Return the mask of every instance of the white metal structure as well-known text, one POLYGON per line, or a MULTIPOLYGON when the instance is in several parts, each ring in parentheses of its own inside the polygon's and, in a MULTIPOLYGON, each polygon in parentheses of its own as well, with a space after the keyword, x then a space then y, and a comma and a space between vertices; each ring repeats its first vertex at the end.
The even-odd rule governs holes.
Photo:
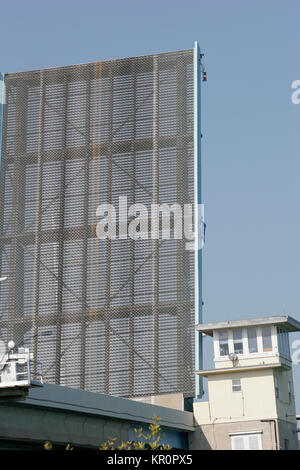
POLYGON ((3 346, 4 343, 1 342, 0 359, 0 388, 30 387, 34 385, 41 386, 43 382, 40 364, 33 362, 31 353, 28 348, 19 347, 16 353, 13 351, 15 346, 13 340, 8 343, 7 353, 3 346))

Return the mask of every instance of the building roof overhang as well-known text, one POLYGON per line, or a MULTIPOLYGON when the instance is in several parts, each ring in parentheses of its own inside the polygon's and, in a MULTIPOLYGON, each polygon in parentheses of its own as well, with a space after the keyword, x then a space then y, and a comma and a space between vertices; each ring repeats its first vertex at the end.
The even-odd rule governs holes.
POLYGON ((202 323, 195 326, 196 330, 204 333, 212 337, 214 329, 215 330, 238 328, 255 326, 259 326, 276 325, 282 327, 285 331, 290 332, 300 331, 300 322, 291 317, 287 315, 280 316, 262 317, 257 318, 241 320, 222 321, 218 322, 202 323))
POLYGON ((227 373, 237 373, 242 372, 262 370, 279 368, 290 369, 291 367, 286 364, 280 363, 273 363, 269 364, 262 364, 245 366, 233 367, 224 368, 220 368, 205 370, 196 371, 195 374, 201 376, 206 377, 214 375, 222 374, 227 373))

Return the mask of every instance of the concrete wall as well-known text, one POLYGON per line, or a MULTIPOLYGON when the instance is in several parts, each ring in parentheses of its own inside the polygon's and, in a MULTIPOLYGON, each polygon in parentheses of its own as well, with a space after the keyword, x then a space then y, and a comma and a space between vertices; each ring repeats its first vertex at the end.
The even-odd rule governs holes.
POLYGON ((105 419, 98 416, 84 416, 73 413, 54 410, 46 410, 28 407, 20 407, 10 404, 0 405, 0 447, 1 445, 1 440, 11 441, 18 440, 29 443, 40 443, 42 448, 43 443, 48 440, 55 444, 62 444, 71 443, 76 446, 85 447, 98 447, 110 437, 117 437, 119 442, 129 440, 131 424, 128 422, 123 422, 119 420, 105 419))
POLYGON ((134 429, 142 426, 147 430, 153 416, 159 416, 162 429, 162 436, 161 443, 170 445, 174 448, 187 448, 187 433, 194 430, 193 413, 171 409, 166 407, 137 402, 130 400, 54 385, 46 384, 42 387, 30 388, 28 394, 15 396, 4 390, 7 396, 0 396, 0 449, 1 443, 5 443, 19 442, 42 447, 43 443, 48 440, 56 444, 64 445, 69 442, 78 447, 98 447, 105 441, 113 437, 117 438, 117 443, 137 439, 134 429))

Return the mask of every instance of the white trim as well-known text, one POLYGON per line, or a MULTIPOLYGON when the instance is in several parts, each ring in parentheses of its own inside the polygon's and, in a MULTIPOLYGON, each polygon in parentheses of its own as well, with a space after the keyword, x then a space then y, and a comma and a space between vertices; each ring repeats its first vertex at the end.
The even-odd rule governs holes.
POLYGON ((262 353, 266 353, 263 351, 263 347, 262 334, 261 329, 260 327, 256 327, 257 337, 257 342, 258 352, 262 353))
POLYGON ((0 384, 0 388, 7 388, 24 387, 30 387, 31 383, 29 380, 16 381, 18 380, 14 381, 12 381, 2 382, 0 384))
POLYGON ((214 333, 213 338, 214 354, 214 358, 218 357, 219 353, 218 338, 215 330, 214 333))
POLYGON ((243 331, 243 335, 242 339, 243 343, 243 351, 244 351, 243 355, 248 356, 250 354, 249 351, 248 343, 247 328, 243 328, 242 331, 243 331))
POLYGON ((240 435, 257 434, 261 434, 264 432, 261 430, 256 430, 252 431, 238 432, 233 432, 227 434, 230 436, 240 435))
POLYGON ((277 328, 278 327, 272 326, 272 346, 275 352, 278 353, 279 353, 278 343, 277 328))
POLYGON ((230 329, 228 331, 228 346, 229 354, 234 352, 234 346, 233 335, 233 331, 234 330, 230 329))

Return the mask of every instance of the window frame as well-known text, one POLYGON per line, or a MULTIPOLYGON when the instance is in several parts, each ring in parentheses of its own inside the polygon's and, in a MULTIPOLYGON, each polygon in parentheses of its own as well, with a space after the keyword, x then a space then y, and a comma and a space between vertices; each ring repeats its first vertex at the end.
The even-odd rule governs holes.
POLYGON ((279 355, 285 358, 286 359, 291 360, 291 356, 289 332, 285 330, 281 327, 277 325, 276 332, 277 347, 279 355))
POLYGON ((232 393, 241 393, 242 391, 242 382, 240 377, 236 377, 238 378, 231 378, 231 389, 232 393), (239 384, 240 390, 234 390, 234 386, 233 381, 236 381, 239 380, 239 384))
POLYGON ((223 329, 218 331, 218 346, 219 356, 222 358, 227 358, 229 356, 230 352, 230 346, 229 342, 230 336, 230 330, 223 329), (222 333, 225 332, 227 333, 227 339, 226 343, 227 343, 228 354, 221 354, 220 340, 220 333, 222 333))
POLYGON ((255 326, 254 326, 246 329, 246 337, 247 347, 247 351, 249 355, 256 354, 259 352, 258 334, 258 328, 255 326), (256 345, 256 351, 250 352, 249 347, 249 335, 248 333, 250 329, 253 330, 254 328, 256 335, 255 333, 256 345))
POLYGON ((268 353, 274 351, 273 336, 272 325, 266 325, 262 327, 261 326, 260 330, 262 341, 262 352, 264 353, 268 353), (269 339, 271 343, 271 347, 268 347, 264 346, 264 339, 265 337, 268 342, 269 339), (268 329, 269 331, 270 329, 270 335, 266 336, 264 336, 263 331, 268 329))
POLYGON ((240 359, 249 358, 253 358, 278 354, 277 334, 276 325, 265 325, 271 328, 271 341, 272 349, 264 352, 263 347, 262 328, 265 326, 255 326, 256 330, 257 346, 257 352, 250 353, 249 350, 248 331, 249 327, 241 327, 225 329, 215 330, 213 334, 214 338, 214 358, 217 360, 229 361, 229 355, 234 352, 234 344, 233 331, 236 329, 242 329, 242 335, 243 353, 236 353, 240 359), (221 355, 219 339, 219 333, 227 330, 228 336, 228 355, 221 355))
POLYGON ((239 432, 233 433, 229 433, 229 435, 231 442, 231 449, 234 450, 238 450, 240 449, 235 449, 234 441, 238 438, 243 438, 244 442, 244 449, 242 450, 263 450, 262 441, 262 431, 258 430, 257 431, 239 432), (250 444, 249 437, 252 435, 256 435, 258 438, 258 449, 250 449, 250 444))
POLYGON ((233 347, 233 351, 235 354, 242 355, 245 353, 244 342, 243 340, 244 336, 244 329, 242 328, 235 328, 233 329, 232 330, 232 335, 233 347), (242 352, 236 352, 235 350, 235 346, 238 342, 238 344, 241 343, 242 345, 242 352), (234 336, 234 332, 240 330, 241 332, 241 338, 239 339, 235 339, 234 336))

